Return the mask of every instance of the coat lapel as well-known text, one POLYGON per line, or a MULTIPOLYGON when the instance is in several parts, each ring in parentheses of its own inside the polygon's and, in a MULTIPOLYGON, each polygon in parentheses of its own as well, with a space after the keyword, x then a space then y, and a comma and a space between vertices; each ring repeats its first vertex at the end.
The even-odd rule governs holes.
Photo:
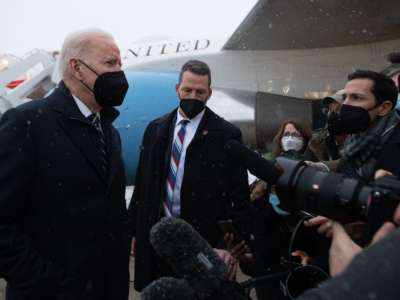
POLYGON ((104 108, 101 112, 101 118, 103 131, 105 135, 107 148, 108 158, 109 163, 108 178, 106 178, 107 182, 107 191, 111 186, 112 182, 115 177, 114 176, 118 168, 118 164, 120 163, 121 153, 121 141, 119 136, 116 131, 113 127, 112 122, 119 116, 119 112, 113 108, 104 108))
POLYGON ((218 116, 213 113, 207 106, 203 117, 190 144, 189 147, 193 147, 195 145, 199 143, 202 143, 206 139, 210 132, 212 133, 213 131, 218 130, 216 119, 218 116))
MULTIPOLYGON (((169 114, 164 118, 159 120, 156 125, 158 125, 156 135, 156 146, 158 150, 159 156, 159 162, 162 166, 165 171, 165 166, 168 166, 170 158, 171 149, 172 141, 173 136, 174 124, 176 120, 176 110, 175 110, 169 114)), ((164 171, 163 175, 166 175, 164 171)))
POLYGON ((59 113, 57 118, 57 122, 64 131, 71 141, 80 152, 101 179, 105 182, 108 180, 103 175, 100 164, 98 162, 96 155, 96 147, 93 139, 96 135, 95 129, 84 117, 77 106, 72 96, 62 80, 59 85, 55 90, 49 100, 49 104, 52 108, 54 110, 59 113))
POLYGON ((110 124, 107 130, 107 137, 108 135, 107 142, 107 148, 109 155, 109 164, 110 162, 107 184, 107 190, 111 189, 110 188, 116 172, 118 168, 119 158, 121 154, 120 140, 115 130, 112 130, 111 126, 113 126, 110 124))
POLYGON ((73 144, 79 149, 81 153, 96 172, 98 176, 102 178, 105 182, 106 178, 102 174, 101 167, 96 157, 96 152, 95 145, 93 141, 93 132, 89 131, 95 129, 90 127, 92 125, 83 123, 80 119, 75 119, 67 118, 60 116, 57 121, 69 137, 73 144))

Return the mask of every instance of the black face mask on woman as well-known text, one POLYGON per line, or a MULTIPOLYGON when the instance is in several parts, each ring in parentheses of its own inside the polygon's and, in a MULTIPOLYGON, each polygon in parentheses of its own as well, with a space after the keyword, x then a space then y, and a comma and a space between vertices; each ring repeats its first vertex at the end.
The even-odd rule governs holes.
POLYGON ((329 132, 334 135, 344 133, 349 134, 353 134, 362 132, 368 129, 370 125, 371 121, 368 111, 376 108, 376 106, 368 110, 360 107, 343 104, 339 112, 329 112, 327 120, 328 128, 329 132))
POLYGON ((86 66, 90 70, 98 76, 95 81, 93 90, 88 86, 81 80, 81 83, 93 93, 96 101, 100 106, 105 107, 111 107, 118 106, 122 104, 126 94, 129 87, 127 80, 123 71, 109 72, 104 73, 100 75, 85 63, 80 60, 80 62, 86 66))
POLYGON ((186 98, 184 99, 180 99, 180 105, 179 105, 182 110, 189 119, 191 119, 198 115, 205 107, 205 102, 197 99, 186 98))

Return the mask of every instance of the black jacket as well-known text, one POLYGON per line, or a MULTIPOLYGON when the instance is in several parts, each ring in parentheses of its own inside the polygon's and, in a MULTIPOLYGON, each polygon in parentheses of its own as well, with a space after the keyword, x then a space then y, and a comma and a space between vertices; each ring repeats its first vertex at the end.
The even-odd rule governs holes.
POLYGON ((400 177, 400 161, 399 157, 400 149, 400 126, 398 124, 389 140, 384 146, 382 151, 375 166, 375 171, 380 169, 384 169, 393 173, 395 176, 400 177))
POLYGON ((61 82, 51 95, 44 99, 33 101, 6 112, 0 120, 0 276, 6 278, 12 299, 127 299, 129 287, 129 238, 127 228, 127 215, 124 196, 125 188, 124 168, 121 157, 120 140, 118 133, 110 123, 118 114, 115 109, 103 110, 101 115, 109 152, 109 178, 102 177, 96 154, 98 150, 95 146, 96 130, 81 114, 65 84, 61 82))
MULTIPOLYGON (((246 170, 231 160, 224 151, 224 144, 231 139, 241 140, 241 131, 214 113, 207 107, 205 113, 200 123, 195 135, 186 152, 184 175, 181 191, 181 217, 187 221, 213 246, 222 238, 218 225, 218 221, 230 218, 241 221, 244 225, 249 202, 249 193, 246 170)), ((151 228, 164 214, 162 207, 162 201, 165 196, 166 178, 166 170, 170 162, 170 153, 176 110, 151 122, 145 131, 135 183, 135 188, 130 207, 132 216, 134 236, 136 237, 135 278, 135 288, 140 290, 156 278, 151 266, 154 262, 154 256, 149 240, 149 232, 151 228)))
MULTIPOLYGON (((398 124, 389 138, 386 143, 382 146, 380 151, 376 158, 376 160, 373 164, 370 173, 361 176, 354 167, 351 163, 351 161, 347 161, 343 159, 338 160, 337 165, 337 171, 344 174, 345 176, 353 178, 360 180, 365 183, 369 183, 373 180, 375 172, 380 169, 383 169, 390 172, 396 176, 400 178, 400 159, 398 159, 400 148, 400 124, 398 124)), ((365 162, 369 164, 369 161, 365 162)))

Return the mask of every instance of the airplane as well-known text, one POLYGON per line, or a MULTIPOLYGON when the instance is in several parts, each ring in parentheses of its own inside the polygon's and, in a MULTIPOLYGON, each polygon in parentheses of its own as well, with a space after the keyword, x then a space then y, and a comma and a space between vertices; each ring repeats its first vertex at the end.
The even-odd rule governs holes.
MULTIPOLYGON (((175 91, 179 70, 183 63, 190 59, 199 59, 208 63, 211 67, 213 95, 207 105, 218 114, 237 125, 242 131, 245 143, 256 148, 265 148, 283 121, 288 118, 304 118, 312 121, 314 127, 322 126, 320 99, 342 88, 346 81, 346 75, 357 69, 387 70, 386 57, 389 53, 400 50, 400 2, 396 0, 297 0, 259 0, 227 41, 199 38, 180 40, 167 40, 155 42, 133 44, 126 51, 123 62, 130 87, 123 105, 119 109, 121 114, 114 124, 121 134, 124 158, 129 185, 133 183, 142 135, 149 122, 176 107, 178 103, 175 91)), ((54 83, 59 81, 54 72, 39 80, 40 89, 48 90, 49 80, 54 83)), ((28 96, 27 81, 11 91, 16 94, 21 87, 20 96, 12 95, 18 101, 28 96)), ((0 107, 6 97, 0 86, 0 107)), ((0 85, 5 85, 5 81, 0 78, 0 85)))

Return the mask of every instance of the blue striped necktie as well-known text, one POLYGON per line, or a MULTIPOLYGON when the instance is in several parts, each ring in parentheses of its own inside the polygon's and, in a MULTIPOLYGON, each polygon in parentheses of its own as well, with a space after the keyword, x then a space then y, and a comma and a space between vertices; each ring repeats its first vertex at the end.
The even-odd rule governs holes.
POLYGON ((172 216, 177 217, 179 214, 179 204, 173 196, 176 182, 176 178, 178 170, 183 147, 184 140, 186 131, 186 126, 189 122, 189 120, 181 120, 179 123, 180 128, 177 135, 174 139, 171 152, 170 164, 168 172, 167 180, 166 185, 166 197, 164 203, 163 202, 165 212, 168 217, 172 216))

